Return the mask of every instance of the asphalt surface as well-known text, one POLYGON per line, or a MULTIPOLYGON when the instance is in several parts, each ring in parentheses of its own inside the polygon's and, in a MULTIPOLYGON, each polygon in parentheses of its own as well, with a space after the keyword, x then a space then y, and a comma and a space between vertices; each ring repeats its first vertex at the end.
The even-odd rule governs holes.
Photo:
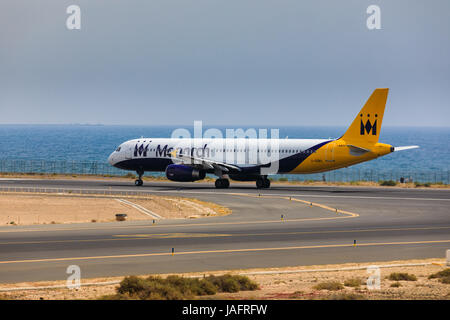
POLYGON ((446 249, 450 249, 450 190, 348 187, 311 187, 287 185, 273 185, 270 189, 256 190, 253 184, 232 183, 230 189, 215 189, 212 183, 145 182, 144 187, 135 187, 133 183, 103 180, 93 181, 74 180, 0 179, 0 190, 19 188, 46 188, 47 192, 78 191, 95 193, 102 192, 121 193, 145 193, 191 197, 214 202, 231 208, 233 213, 228 216, 199 219, 147 221, 64 225, 0 226, 0 283, 31 281, 60 280, 67 278, 66 270, 69 265, 80 265, 82 278, 157 273, 204 272, 218 270, 359 262, 368 262, 423 258, 444 258, 446 249))

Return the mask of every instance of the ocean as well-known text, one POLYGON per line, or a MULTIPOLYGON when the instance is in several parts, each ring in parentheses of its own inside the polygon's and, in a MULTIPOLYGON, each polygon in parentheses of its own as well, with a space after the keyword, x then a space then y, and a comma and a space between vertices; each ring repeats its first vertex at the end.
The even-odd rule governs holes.
MULTIPOLYGON (((31 169, 16 164, 21 163, 65 162, 76 163, 80 162, 101 164, 104 172, 97 173, 124 174, 124 171, 116 171, 107 164, 107 157, 121 143, 132 138, 149 137, 158 138, 170 137, 173 130, 180 127, 168 126, 131 126, 109 125, 0 125, 0 171, 12 171, 23 172, 31 169), (14 168, 10 167, 14 162, 14 168)), ((393 153, 375 160, 353 166, 347 169, 341 169, 327 174, 328 179, 337 175, 348 175, 352 172, 352 177, 342 178, 341 180, 355 179, 356 174, 367 176, 367 172, 378 175, 373 180, 383 177, 394 177, 414 175, 416 180, 443 181, 448 184, 450 165, 450 128, 400 127, 382 127, 380 141, 396 146, 419 145, 419 149, 410 150, 393 153)), ((280 138, 338 138, 345 132, 346 127, 279 127, 280 138)), ((292 179, 323 179, 324 175, 304 175, 300 176, 282 175, 292 179)), ((48 171, 45 166, 39 169, 35 163, 33 171, 48 171)), ((217 127, 225 134, 225 128, 238 129, 232 127, 217 127)), ((179 126, 193 132, 193 127, 179 126)), ((204 132, 209 127, 203 127, 204 132)), ((262 127, 269 130, 272 128, 262 127)), ((243 128, 245 130, 252 127, 243 128)))

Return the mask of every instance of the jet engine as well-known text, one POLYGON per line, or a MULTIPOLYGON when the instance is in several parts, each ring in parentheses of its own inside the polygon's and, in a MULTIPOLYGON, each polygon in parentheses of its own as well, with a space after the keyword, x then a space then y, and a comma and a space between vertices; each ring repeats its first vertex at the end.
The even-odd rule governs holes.
POLYGON ((172 164, 167 167, 165 172, 167 178, 172 181, 183 182, 191 182, 204 179, 206 174, 205 170, 199 170, 199 169, 184 165, 172 164))

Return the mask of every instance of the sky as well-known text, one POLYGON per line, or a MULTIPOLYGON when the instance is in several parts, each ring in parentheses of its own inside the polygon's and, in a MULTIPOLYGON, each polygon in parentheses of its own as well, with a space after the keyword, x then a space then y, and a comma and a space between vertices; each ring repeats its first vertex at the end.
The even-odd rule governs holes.
POLYGON ((450 108, 450 0, 389 0, 350 0, 334 1, 312 0, 90 0, 1 0, 0 5, 0 124, 64 124, 68 123, 146 125, 192 125, 194 120, 201 120, 206 125, 265 126, 345 126, 350 124, 374 89, 381 86, 390 88, 383 126, 449 126, 450 108), (81 30, 68 30, 66 8, 77 4, 81 10, 81 30), (381 29, 369 30, 365 22, 370 15, 366 11, 370 5, 379 5, 381 12, 381 29))

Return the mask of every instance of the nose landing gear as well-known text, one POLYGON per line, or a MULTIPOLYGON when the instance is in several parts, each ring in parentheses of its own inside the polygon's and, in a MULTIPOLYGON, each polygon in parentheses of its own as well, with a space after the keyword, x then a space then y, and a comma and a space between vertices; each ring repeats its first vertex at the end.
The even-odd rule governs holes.
POLYGON ((135 180, 135 186, 142 186, 143 184, 142 176, 144 175, 144 171, 142 170, 137 170, 136 173, 138 174, 138 178, 139 179, 135 180))

